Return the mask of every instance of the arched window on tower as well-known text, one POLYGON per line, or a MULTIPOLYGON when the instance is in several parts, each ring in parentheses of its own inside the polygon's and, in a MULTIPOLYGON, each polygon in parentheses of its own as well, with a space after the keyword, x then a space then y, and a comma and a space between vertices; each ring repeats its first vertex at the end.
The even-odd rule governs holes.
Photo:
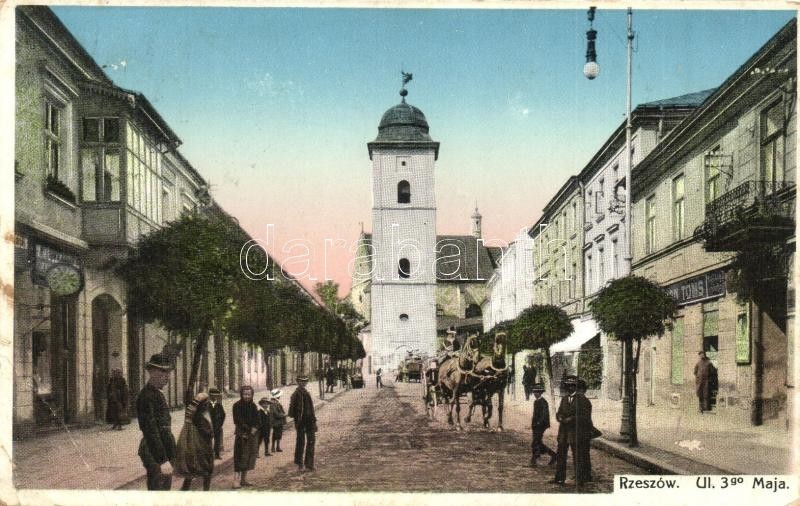
POLYGON ((398 274, 400 278, 406 279, 410 277, 411 270, 410 267, 410 261, 405 258, 401 258, 398 263, 398 274))
POLYGON ((482 316, 482 311, 479 305, 473 303, 469 305, 466 309, 465 314, 465 318, 469 318, 478 317, 482 316))
POLYGON ((411 193, 409 181, 403 180, 398 183, 397 188, 397 197, 398 203, 405 204, 410 203, 411 199, 411 193))

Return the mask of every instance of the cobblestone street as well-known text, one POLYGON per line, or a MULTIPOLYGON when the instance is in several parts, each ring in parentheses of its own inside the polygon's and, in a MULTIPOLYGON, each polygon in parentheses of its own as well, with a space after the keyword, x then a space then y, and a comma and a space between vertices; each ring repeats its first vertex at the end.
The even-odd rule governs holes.
MULTIPOLYGON (((448 427, 443 410, 436 421, 428 421, 421 400, 421 387, 417 384, 395 384, 376 392, 375 387, 345 393, 318 412, 319 426, 315 472, 300 474, 292 462, 294 431, 284 435, 284 453, 279 457, 262 458, 247 478, 259 489, 279 491, 412 491, 556 493, 577 491, 570 472, 564 487, 545 483, 553 477, 553 467, 543 466, 533 469, 526 466, 530 457, 530 435, 523 419, 507 416, 506 431, 501 433, 483 430, 477 415, 465 432, 457 432, 448 427)), ((592 462, 596 481, 580 488, 579 492, 611 492, 613 474, 645 474, 642 470, 621 460, 592 450, 592 462)), ((230 488, 230 479, 215 479, 216 488, 230 488)), ((553 434, 547 443, 555 449, 553 434)))

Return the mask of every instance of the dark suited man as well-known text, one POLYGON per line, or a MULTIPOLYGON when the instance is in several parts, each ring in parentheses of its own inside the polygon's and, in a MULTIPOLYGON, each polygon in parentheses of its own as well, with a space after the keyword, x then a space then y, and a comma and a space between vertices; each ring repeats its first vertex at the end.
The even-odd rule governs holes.
POLYGON ((215 459, 221 459, 221 454, 223 435, 223 425, 226 418, 226 413, 221 401, 221 394, 220 390, 216 388, 209 389, 210 401, 211 401, 209 411, 212 423, 214 434, 214 449, 215 459))
POLYGON ((308 377, 301 376, 297 378, 298 387, 291 396, 288 416, 294 419, 296 431, 295 463, 300 471, 314 471, 314 457, 315 435, 317 427, 313 401, 310 394, 306 389, 308 377))
POLYGON ((165 397, 161 391, 168 383, 172 367, 169 358, 161 354, 154 354, 146 365, 146 369, 149 376, 147 383, 138 395, 136 405, 139 426, 143 436, 139 446, 138 453, 146 470, 148 490, 170 490, 171 486, 172 461, 176 458, 176 443, 171 430, 171 418, 165 397))
POLYGON ((547 453, 550 457, 549 465, 554 465, 557 460, 557 454, 543 443, 543 434, 550 426, 549 405, 546 399, 541 396, 544 391, 544 387, 540 384, 536 384, 531 386, 531 390, 535 398, 532 420, 532 431, 533 435, 532 444, 532 454, 530 466, 535 468, 538 457, 543 453, 547 453))
POLYGON ((557 462, 555 478, 550 483, 564 484, 566 477, 567 451, 571 448, 576 474, 575 478, 578 485, 591 481, 590 444, 593 426, 591 418, 591 403, 582 392, 577 391, 579 378, 571 376, 565 380, 566 395, 562 399, 555 418, 560 422, 557 440, 557 462))

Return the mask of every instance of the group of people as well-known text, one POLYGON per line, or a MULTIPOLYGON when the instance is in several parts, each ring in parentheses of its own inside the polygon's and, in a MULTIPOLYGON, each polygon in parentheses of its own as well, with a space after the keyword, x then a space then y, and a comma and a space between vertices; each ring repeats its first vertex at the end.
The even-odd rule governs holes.
POLYGON ((556 452, 549 448, 543 442, 544 433, 550 426, 549 404, 543 396, 544 388, 541 384, 535 384, 530 388, 534 398, 531 427, 533 435, 530 466, 535 467, 540 456, 546 453, 550 458, 548 465, 556 467, 554 477, 549 483, 562 485, 566 482, 567 454, 571 450, 575 468, 575 480, 578 485, 592 481, 590 454, 590 440, 600 434, 593 425, 591 416, 592 406, 585 394, 585 382, 574 376, 570 376, 564 382, 567 395, 563 396, 555 416, 559 423, 556 452))
POLYGON ((338 379, 339 387, 348 390, 351 388, 350 379, 350 375, 347 369, 340 367, 336 368, 328 367, 324 373, 326 385, 325 393, 333 393, 338 379))
MULTIPOLYGON (((220 390, 214 388, 197 394, 185 409, 185 420, 177 441, 172 434, 170 411, 162 391, 169 381, 172 366, 169 357, 155 353, 147 363, 148 381, 138 396, 136 403, 139 425, 143 436, 138 449, 138 454, 146 470, 148 490, 171 490, 172 472, 184 478, 181 490, 190 490, 194 477, 203 479, 203 490, 210 490, 215 460, 221 459, 223 427, 226 417, 220 390)), ((302 376, 297 378, 298 387, 292 395, 288 413, 284 411, 280 399, 282 392, 278 389, 271 390, 270 397, 260 399, 257 406, 253 399, 254 389, 250 386, 241 386, 239 399, 232 407, 235 430, 235 439, 233 452, 234 470, 234 488, 253 485, 247 481, 247 472, 254 469, 263 441, 265 457, 274 452, 282 452, 280 445, 287 416, 293 418, 297 434, 297 443, 295 449, 295 463, 300 471, 313 471, 315 436, 317 426, 312 397, 306 389, 308 377, 302 376)))

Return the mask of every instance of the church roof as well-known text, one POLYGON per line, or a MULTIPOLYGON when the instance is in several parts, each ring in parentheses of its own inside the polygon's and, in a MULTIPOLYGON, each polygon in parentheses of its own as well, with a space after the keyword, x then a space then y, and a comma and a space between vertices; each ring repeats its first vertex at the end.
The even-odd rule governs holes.
MULTIPOLYGON (((502 254, 502 248, 496 247, 487 247, 482 243, 478 243, 478 239, 471 235, 437 235, 437 249, 436 276, 438 282, 487 282, 497 266, 497 260, 502 254)), ((372 234, 364 234, 364 243, 372 244, 372 234)))

